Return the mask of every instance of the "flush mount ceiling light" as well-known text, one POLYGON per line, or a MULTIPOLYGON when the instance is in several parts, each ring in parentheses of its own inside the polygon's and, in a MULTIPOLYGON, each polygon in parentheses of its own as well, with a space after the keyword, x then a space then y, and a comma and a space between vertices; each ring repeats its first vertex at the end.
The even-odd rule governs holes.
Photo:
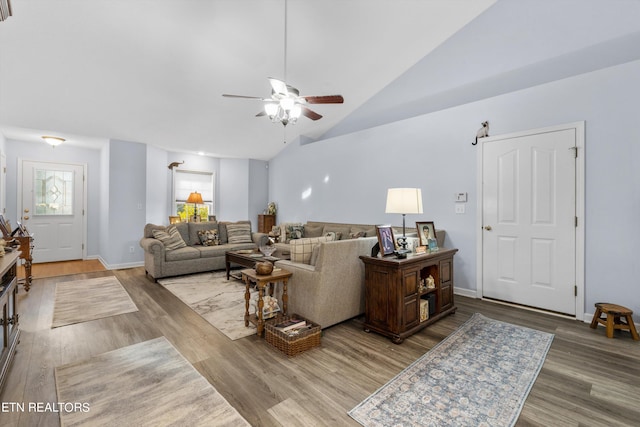
POLYGON ((57 146, 66 141, 64 138, 52 136, 42 136, 42 140, 43 139, 50 145, 54 147, 57 146))

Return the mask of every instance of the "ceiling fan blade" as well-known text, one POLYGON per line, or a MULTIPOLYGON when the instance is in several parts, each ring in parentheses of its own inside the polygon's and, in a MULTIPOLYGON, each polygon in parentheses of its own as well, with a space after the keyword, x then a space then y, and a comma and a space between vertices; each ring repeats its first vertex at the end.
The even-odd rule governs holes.
POLYGON ((344 102, 344 98, 340 95, 329 95, 325 96, 303 96, 307 103, 312 104, 340 104, 344 102))
POLYGON ((264 101, 268 99, 266 99, 261 97, 248 96, 238 95, 224 94, 221 96, 225 97, 236 98, 251 99, 255 99, 264 101))
POLYGON ((304 106, 301 106, 301 110, 303 115, 312 120, 318 120, 322 118, 323 116, 304 106))
POLYGON ((274 92, 274 93, 279 94, 284 96, 288 96, 289 92, 287 86, 285 82, 278 79, 272 78, 268 78, 274 92))

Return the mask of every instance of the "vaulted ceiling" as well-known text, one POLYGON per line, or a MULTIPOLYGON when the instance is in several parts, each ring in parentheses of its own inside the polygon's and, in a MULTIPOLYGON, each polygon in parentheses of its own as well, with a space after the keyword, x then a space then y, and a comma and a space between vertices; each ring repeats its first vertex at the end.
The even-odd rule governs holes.
POLYGON ((286 146, 282 143, 301 136, 312 140, 369 127, 640 58, 640 3, 636 0, 423 0, 288 0, 286 71, 284 61, 285 0, 12 0, 14 16, 0 23, 0 130, 8 139, 38 141, 43 133, 63 136, 72 144, 96 146, 111 138, 144 143, 172 151, 203 152, 211 156, 270 159, 286 146), (298 88, 302 95, 343 94, 345 104, 312 106, 323 118, 315 122, 302 117, 296 126, 273 124, 265 117, 254 117, 261 109, 261 101, 223 98, 222 93, 269 97, 270 88, 267 77, 285 78, 289 84, 298 88))

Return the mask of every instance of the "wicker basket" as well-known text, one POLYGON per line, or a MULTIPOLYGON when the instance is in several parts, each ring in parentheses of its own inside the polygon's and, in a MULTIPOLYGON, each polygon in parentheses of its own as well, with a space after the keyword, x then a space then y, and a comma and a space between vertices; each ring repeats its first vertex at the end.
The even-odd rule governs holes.
POLYGON ((307 350, 320 345, 321 337, 321 326, 298 315, 294 314, 290 316, 279 316, 266 322, 265 327, 265 338, 267 342, 290 357, 295 356, 307 350), (279 323, 290 319, 291 318, 304 320, 312 327, 294 335, 284 332, 274 326, 279 323))

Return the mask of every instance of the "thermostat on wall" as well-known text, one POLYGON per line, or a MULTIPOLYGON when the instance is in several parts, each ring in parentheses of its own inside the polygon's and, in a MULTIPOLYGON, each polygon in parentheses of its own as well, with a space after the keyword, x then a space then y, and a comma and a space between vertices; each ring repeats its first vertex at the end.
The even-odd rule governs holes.
POLYGON ((458 202, 467 202, 467 193, 465 192, 461 192, 459 193, 455 193, 455 201, 458 202))

